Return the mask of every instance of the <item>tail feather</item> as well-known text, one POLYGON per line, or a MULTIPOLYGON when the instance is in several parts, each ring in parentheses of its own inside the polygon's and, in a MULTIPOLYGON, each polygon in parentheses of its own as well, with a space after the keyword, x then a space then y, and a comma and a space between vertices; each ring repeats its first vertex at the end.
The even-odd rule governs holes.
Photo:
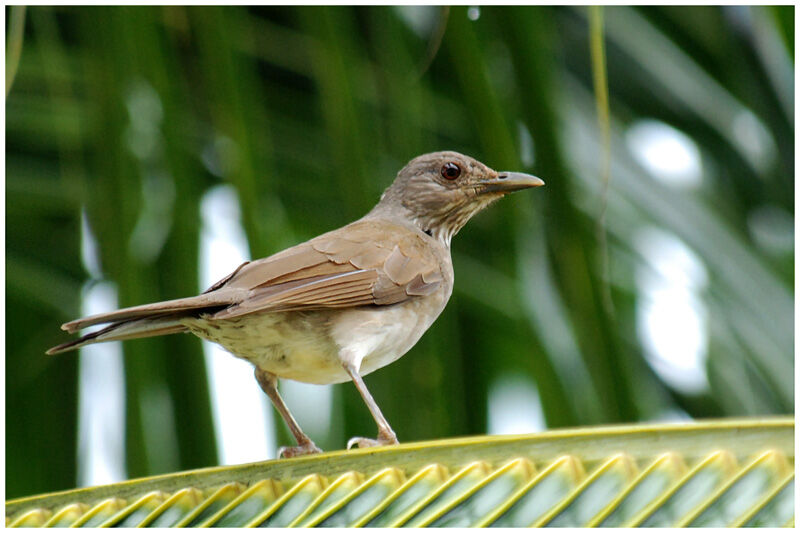
POLYGON ((140 318, 173 315, 177 312, 198 311, 205 308, 209 308, 213 311, 241 300, 246 291, 239 289, 225 289, 197 296, 136 306, 82 318, 63 324, 61 329, 71 333, 93 325, 105 323, 116 323, 140 318))
POLYGON ((117 322, 97 331, 85 335, 78 339, 51 348, 45 353, 52 355, 77 349, 87 345, 103 342, 141 338, 177 333, 187 331, 186 327, 182 325, 175 316, 163 317, 156 316, 117 322))

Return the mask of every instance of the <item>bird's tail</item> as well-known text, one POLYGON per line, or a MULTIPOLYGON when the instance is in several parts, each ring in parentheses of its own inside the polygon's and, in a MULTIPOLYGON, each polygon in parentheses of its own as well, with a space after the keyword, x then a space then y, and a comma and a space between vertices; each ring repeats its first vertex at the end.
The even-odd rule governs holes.
POLYGON ((222 290, 218 293, 209 293, 193 297, 132 307, 76 320, 62 325, 63 330, 72 333, 89 326, 100 324, 110 324, 104 328, 85 335, 78 339, 51 348, 46 353, 51 355, 77 349, 86 345, 102 342, 149 337, 183 332, 187 330, 181 323, 180 318, 195 316, 201 313, 213 313, 231 304, 231 295, 222 290))
POLYGON ((135 319, 113 323, 102 329, 85 335, 78 339, 64 343, 49 349, 46 353, 52 355, 81 348, 87 345, 103 342, 141 338, 177 333, 186 331, 186 327, 181 324, 176 317, 156 317, 150 318, 135 319))

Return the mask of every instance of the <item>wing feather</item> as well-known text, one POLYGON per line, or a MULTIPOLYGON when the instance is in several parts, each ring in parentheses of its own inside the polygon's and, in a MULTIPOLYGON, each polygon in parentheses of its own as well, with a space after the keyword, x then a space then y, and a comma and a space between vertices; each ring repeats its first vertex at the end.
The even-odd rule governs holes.
POLYGON ((441 275, 439 280, 432 279, 426 282, 423 274, 419 274, 405 286, 405 293, 410 296, 426 296, 431 294, 439 287, 441 280, 441 275))
POLYGON ((351 272, 327 277, 321 277, 281 290, 281 286, 267 287, 261 294, 258 290, 252 291, 251 296, 239 303, 216 313, 209 318, 216 319, 228 319, 256 312, 297 310, 323 307, 342 306, 340 300, 356 297, 363 298, 367 304, 372 300, 371 288, 378 276, 375 270, 356 270, 351 272))
POLYGON ((372 220, 363 220, 266 258, 243 263, 233 273, 219 281, 199 296, 133 307, 81 319, 65 324, 62 328, 71 332, 96 324, 121 322, 145 318, 178 317, 190 314, 207 316, 212 319, 232 318, 250 313, 370 305, 390 305, 434 292, 444 280, 439 264, 419 235, 391 223, 372 220))
POLYGON ((373 246, 364 246, 359 252, 359 254, 351 258, 349 262, 355 267, 359 269, 369 269, 379 267, 384 264, 385 261, 391 252, 391 249, 375 245, 373 246))
POLYGON ((339 264, 330 261, 291 272, 269 281, 264 286, 269 286, 290 281, 303 280, 323 276, 333 276, 349 272, 355 270, 351 265, 345 264, 339 264))
POLYGON ((270 257, 247 264, 221 288, 237 287, 250 289, 248 297, 242 301, 210 316, 215 319, 227 319, 251 313, 364 305, 392 305, 414 297, 430 295, 439 287, 444 279, 438 263, 419 236, 401 227, 388 223, 361 221, 270 257))
POLYGON ((251 262, 243 266, 223 287, 229 288, 233 287, 238 288, 252 289, 261 285, 269 284, 278 278, 308 268, 327 263, 328 259, 326 255, 315 250, 306 244, 302 244, 269 257, 251 262))

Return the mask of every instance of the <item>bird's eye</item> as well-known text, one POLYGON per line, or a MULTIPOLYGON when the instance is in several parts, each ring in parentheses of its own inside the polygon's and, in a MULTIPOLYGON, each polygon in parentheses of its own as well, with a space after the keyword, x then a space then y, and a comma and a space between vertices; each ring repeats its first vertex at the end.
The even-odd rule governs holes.
POLYGON ((456 164, 452 162, 448 162, 442 166, 441 171, 441 175, 446 179, 451 180, 455 180, 460 176, 461 172, 461 168, 456 164))

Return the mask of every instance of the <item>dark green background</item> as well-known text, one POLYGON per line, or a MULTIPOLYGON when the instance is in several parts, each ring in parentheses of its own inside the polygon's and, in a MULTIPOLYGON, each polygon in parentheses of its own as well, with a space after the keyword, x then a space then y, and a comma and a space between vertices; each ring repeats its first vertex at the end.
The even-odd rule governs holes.
MULTIPOLYGON (((593 93, 587 8, 481 8, 479 20, 470 21, 465 8, 439 9, 422 35, 413 32, 393 8, 188 8, 184 7, 28 8, 19 70, 6 104, 6 497, 74 487, 76 481, 77 357, 44 357, 45 349, 66 339, 58 325, 79 315, 81 287, 89 278, 80 260, 80 215, 82 207, 97 238, 104 277, 117 283, 121 306, 196 294, 200 198, 209 187, 228 182, 238 190, 251 256, 260 258, 364 215, 403 164, 418 154, 447 148, 468 153, 495 168, 530 171, 545 179, 547 187, 506 199, 471 222, 453 241, 456 288, 447 310, 409 355, 365 380, 402 441, 485 433, 488 384, 510 371, 536 380, 548 427, 649 420, 676 406, 695 417, 789 413, 793 411, 793 246, 769 246, 753 238, 749 223, 765 206, 794 217, 794 7, 604 8, 612 126, 612 177, 608 213, 608 254, 614 315, 603 305, 602 254, 597 238, 602 154, 593 93), (656 226, 679 237, 703 260, 710 280, 701 297, 707 308, 709 393, 688 396, 666 386, 647 365, 636 329, 635 267, 642 261, 632 242, 635 227, 656 226), (626 127, 642 117, 664 121, 690 136, 702 152, 703 185, 695 190, 675 190, 655 180, 633 162, 622 137, 626 127), (162 114, 150 136, 157 146, 144 158, 132 153, 127 140, 137 119, 125 105, 136 91, 157 95, 162 114), (736 142, 730 118, 746 108, 756 115, 773 141, 774 155, 762 166, 751 164, 746 143, 736 142), (164 183, 175 192, 172 201, 161 204, 150 254, 131 254, 131 234, 164 183), (535 144, 534 165, 523 165, 519 130, 528 128, 535 144), (213 146, 234 148, 213 152, 224 172, 214 175, 202 158, 213 146)), ((144 457, 145 431, 157 440, 176 434, 180 454, 172 470, 214 465, 216 452, 200 341, 188 335, 125 343, 127 471, 131 477, 157 473, 144 457), (175 428, 145 427, 138 409, 142 393, 150 387, 166 387, 173 397, 175 428)), ((344 426, 318 444, 341 449, 344 436, 374 433, 374 425, 353 386, 337 386, 335 400, 344 406, 344 426)))

